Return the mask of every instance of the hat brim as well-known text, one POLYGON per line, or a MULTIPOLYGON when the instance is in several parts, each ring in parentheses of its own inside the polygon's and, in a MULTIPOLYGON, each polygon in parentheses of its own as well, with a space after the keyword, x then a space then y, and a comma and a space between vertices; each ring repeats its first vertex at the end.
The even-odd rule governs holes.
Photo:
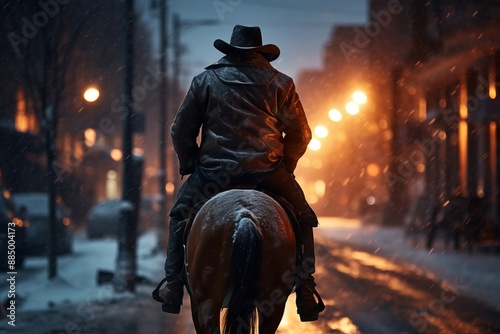
POLYGON ((261 46, 253 47, 244 47, 234 46, 220 39, 214 40, 214 47, 218 50, 225 54, 231 53, 235 51, 253 51, 261 53, 266 59, 270 62, 278 58, 280 54, 280 49, 276 45, 272 44, 266 44, 261 46))

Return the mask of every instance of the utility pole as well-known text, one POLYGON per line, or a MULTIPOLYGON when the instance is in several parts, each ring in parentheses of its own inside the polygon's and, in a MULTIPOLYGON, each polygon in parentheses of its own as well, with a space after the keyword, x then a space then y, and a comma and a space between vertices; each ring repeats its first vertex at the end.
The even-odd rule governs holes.
POLYGON ((57 269, 56 222, 57 217, 56 212, 56 183, 57 177, 53 166, 57 158, 57 154, 55 146, 56 136, 56 129, 57 123, 54 112, 54 104, 50 104, 44 111, 45 115, 44 114, 46 137, 47 169, 48 177, 49 219, 49 232, 48 255, 48 278, 51 280, 57 276, 57 269))
POLYGON ((135 291, 136 262, 137 213, 137 208, 136 185, 134 181, 134 162, 132 154, 133 139, 132 118, 133 114, 132 105, 133 73, 134 19, 134 0, 126 0, 125 9, 125 23, 124 21, 125 39, 124 90, 125 102, 125 109, 123 129, 123 146, 122 153, 123 159, 122 192, 122 199, 132 204, 131 208, 123 209, 120 216, 120 225, 118 231, 118 253, 116 265, 116 271, 114 279, 114 288, 118 291, 135 291))
MULTIPOLYGON (((171 98, 172 96, 171 110, 177 110, 181 102, 179 98, 180 79, 181 57, 182 52, 181 43, 181 34, 184 29, 200 26, 206 26, 219 24, 219 21, 214 19, 188 20, 181 20, 177 13, 173 15, 173 65, 172 93, 171 98)), ((170 169, 174 171, 174 164, 176 161, 173 156, 171 156, 170 163, 170 169)), ((176 192, 180 188, 179 184, 180 180, 176 177, 174 182, 176 192)), ((173 149, 169 151, 173 154, 173 149)))
POLYGON ((157 249, 159 251, 166 249, 166 245, 168 238, 166 224, 166 217, 167 213, 166 206, 166 178, 167 146, 167 129, 169 109, 167 104, 168 96, 168 50, 167 46, 168 8, 167 0, 160 0, 160 56, 159 58, 161 75, 160 94, 160 100, 159 119, 160 123, 159 142, 159 168, 158 172, 159 200, 158 240, 157 249))
POLYGON ((181 20, 178 14, 174 14, 173 18, 173 77, 172 90, 175 97, 174 101, 176 104, 180 102, 177 96, 179 90, 180 80, 180 74, 181 46, 180 42, 182 30, 185 29, 200 26, 204 26, 215 25, 219 23, 219 21, 214 19, 188 20, 181 20))

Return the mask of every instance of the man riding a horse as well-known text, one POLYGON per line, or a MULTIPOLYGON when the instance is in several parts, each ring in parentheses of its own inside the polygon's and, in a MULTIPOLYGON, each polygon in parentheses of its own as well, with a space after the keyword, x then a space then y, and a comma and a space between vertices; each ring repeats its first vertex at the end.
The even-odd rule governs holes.
POLYGON ((319 225, 317 217, 306 201, 303 191, 295 179, 293 173, 299 159, 305 152, 311 137, 311 131, 292 79, 274 68, 270 62, 278 58, 280 51, 276 45, 270 44, 263 45, 260 28, 237 25, 233 28, 230 44, 219 39, 214 42, 214 47, 226 55, 218 61, 207 67, 205 71, 195 77, 176 115, 171 132, 174 147, 179 159, 181 176, 190 175, 179 191, 177 199, 170 213, 169 237, 165 267, 165 277, 153 293, 153 298, 162 303, 163 312, 179 313, 183 298, 184 270, 183 230, 186 221, 197 205, 222 192, 233 188, 246 188, 261 189, 280 196, 290 203, 299 222, 304 251, 300 268, 300 282, 297 292, 297 309, 302 321, 313 321, 324 308, 316 291, 313 275, 315 270, 313 228, 319 225), (201 128, 201 144, 196 143, 201 128))

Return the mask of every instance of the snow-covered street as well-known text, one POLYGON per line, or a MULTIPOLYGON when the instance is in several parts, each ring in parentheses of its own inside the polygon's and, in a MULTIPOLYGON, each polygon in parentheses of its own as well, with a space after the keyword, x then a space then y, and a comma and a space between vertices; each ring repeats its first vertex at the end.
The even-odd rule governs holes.
MULTIPOLYGON (((164 258, 164 254, 150 255, 156 241, 156 235, 150 231, 140 237, 138 244, 138 272, 145 280, 137 285, 136 294, 115 292, 110 283, 97 285, 97 270, 114 271, 117 247, 115 239, 89 240, 82 235, 76 236, 73 254, 61 257, 58 262, 59 274, 56 280, 51 281, 47 279, 46 258, 29 258, 23 270, 18 272, 16 286, 16 327, 7 325, 8 318, 3 319, 0 329, 18 333, 194 333, 189 307, 189 300, 186 296, 180 316, 162 313, 159 304, 150 299, 150 292, 161 277, 164 258), (166 328, 176 328, 173 332, 166 328)), ((346 307, 342 308, 348 300, 345 296, 349 287, 337 294, 338 277, 333 282, 327 275, 330 270, 337 270, 358 277, 335 261, 347 256, 352 259, 351 264, 360 263, 368 268, 389 273, 399 267, 435 284, 472 300, 476 300, 486 308, 500 314, 500 259, 498 254, 473 254, 448 252, 438 243, 432 252, 406 238, 401 228, 385 228, 375 225, 364 225, 360 221, 335 218, 320 218, 321 226, 316 230, 318 248, 317 253, 318 270, 317 276, 320 291, 325 291, 325 296, 334 295, 327 302, 327 312, 318 324, 299 322, 293 307, 294 294, 289 299, 285 316, 278 333, 308 332, 324 333, 323 327, 332 329, 334 333, 380 333, 375 329, 371 332, 363 329, 363 322, 356 323, 356 317, 346 307)), ((500 331, 500 321, 492 324, 489 333, 500 331)), ((6 282, 2 281, 2 299, 6 298, 6 282)), ((424 309, 429 305, 420 305, 424 309)), ((422 333, 434 333, 430 330, 422 333)))

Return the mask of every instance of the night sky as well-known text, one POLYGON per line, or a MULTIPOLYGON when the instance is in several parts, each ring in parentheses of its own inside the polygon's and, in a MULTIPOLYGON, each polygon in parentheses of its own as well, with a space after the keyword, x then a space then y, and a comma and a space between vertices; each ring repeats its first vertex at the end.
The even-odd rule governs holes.
MULTIPOLYGON (((281 56, 272 63, 275 67, 296 79, 300 70, 308 68, 317 68, 322 66, 322 56, 323 46, 328 40, 334 25, 339 24, 361 24, 366 23, 368 15, 367 10, 367 0, 343 0, 329 1, 313 0, 305 2, 300 0, 222 0, 218 1, 206 0, 169 0, 169 6, 170 14, 178 13, 181 21, 202 20, 215 20, 218 24, 211 26, 200 26, 184 29, 181 35, 183 45, 187 48, 182 60, 182 85, 188 85, 192 77, 202 71, 204 67, 217 60, 224 55, 213 47, 214 40, 219 38, 229 42, 234 25, 239 24, 250 26, 260 26, 262 31, 264 44, 276 44, 281 50, 281 56)), ((150 0, 140 0, 138 5, 142 10, 151 25, 152 30, 156 33, 158 27, 157 14, 148 4, 150 0)))

